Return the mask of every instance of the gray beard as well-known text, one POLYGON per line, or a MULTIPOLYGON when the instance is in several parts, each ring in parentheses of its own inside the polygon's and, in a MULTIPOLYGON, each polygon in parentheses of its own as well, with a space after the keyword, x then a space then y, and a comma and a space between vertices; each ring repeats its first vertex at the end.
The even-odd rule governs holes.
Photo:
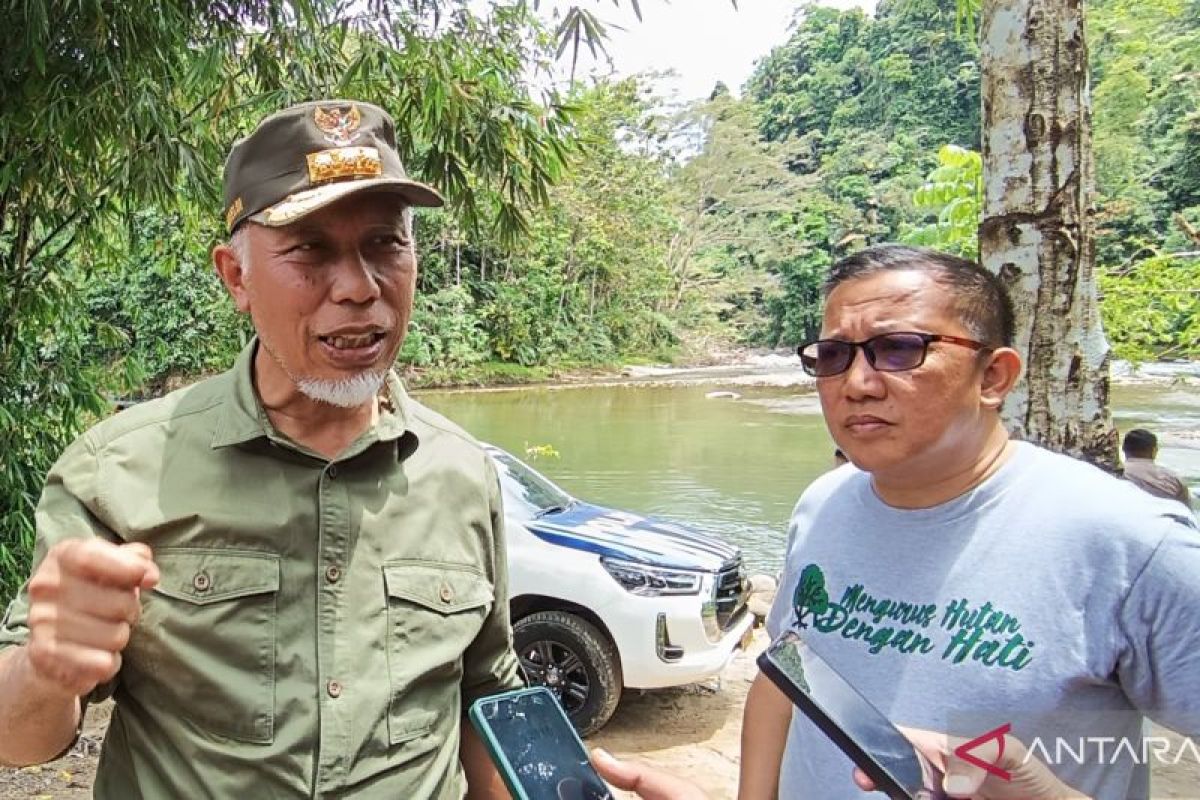
POLYGON ((343 408, 357 408, 373 400, 379 393, 386 379, 386 371, 376 371, 368 370, 348 378, 334 379, 321 379, 295 376, 286 366, 266 340, 260 333, 260 343, 280 368, 306 397, 315 401, 343 408))
POLYGON ((386 371, 367 371, 348 378, 336 379, 293 378, 301 393, 313 400, 344 408, 357 408, 369 402, 377 396, 385 381, 386 371))

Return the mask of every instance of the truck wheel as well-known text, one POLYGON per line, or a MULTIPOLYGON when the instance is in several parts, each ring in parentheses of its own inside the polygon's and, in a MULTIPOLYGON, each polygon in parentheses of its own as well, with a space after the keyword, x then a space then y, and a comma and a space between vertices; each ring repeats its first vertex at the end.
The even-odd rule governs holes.
POLYGON ((515 649, 529 685, 543 685, 556 694, 580 735, 588 735, 600 729, 616 710, 623 684, 618 654, 611 641, 593 625, 576 615, 555 611, 543 611, 526 616, 514 624, 515 649))

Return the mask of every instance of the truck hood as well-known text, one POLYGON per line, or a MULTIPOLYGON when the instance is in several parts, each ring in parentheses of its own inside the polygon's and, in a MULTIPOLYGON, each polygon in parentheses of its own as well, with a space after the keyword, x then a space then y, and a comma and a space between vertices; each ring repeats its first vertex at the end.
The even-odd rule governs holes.
POLYGON ((711 572, 718 572, 740 556, 739 549, 715 537, 678 523, 646 517, 631 513, 576 501, 569 508, 523 523, 532 534, 549 543, 595 553, 600 555, 653 566, 711 572))

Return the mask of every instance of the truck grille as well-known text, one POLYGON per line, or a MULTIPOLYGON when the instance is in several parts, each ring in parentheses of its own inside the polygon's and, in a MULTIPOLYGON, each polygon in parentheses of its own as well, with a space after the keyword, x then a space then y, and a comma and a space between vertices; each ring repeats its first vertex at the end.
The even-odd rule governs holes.
POLYGON ((716 614, 719 627, 723 631, 727 628, 745 602, 743 564, 739 554, 735 559, 725 564, 717 575, 715 586, 714 598, 716 605, 716 614))

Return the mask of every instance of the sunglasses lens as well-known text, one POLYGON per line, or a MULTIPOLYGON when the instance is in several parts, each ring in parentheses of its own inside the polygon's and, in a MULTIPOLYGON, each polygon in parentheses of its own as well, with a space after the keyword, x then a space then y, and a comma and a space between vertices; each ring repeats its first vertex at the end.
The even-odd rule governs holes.
POLYGON ((927 345, 921 337, 908 334, 892 334, 875 337, 867 346, 871 349, 874 367, 881 371, 900 371, 912 369, 920 365, 923 361, 927 345))
POLYGON ((853 346, 834 340, 823 340, 811 343, 802 348, 799 353, 803 369, 809 374, 819 378, 837 374, 845 370, 848 365, 853 354, 853 346))

